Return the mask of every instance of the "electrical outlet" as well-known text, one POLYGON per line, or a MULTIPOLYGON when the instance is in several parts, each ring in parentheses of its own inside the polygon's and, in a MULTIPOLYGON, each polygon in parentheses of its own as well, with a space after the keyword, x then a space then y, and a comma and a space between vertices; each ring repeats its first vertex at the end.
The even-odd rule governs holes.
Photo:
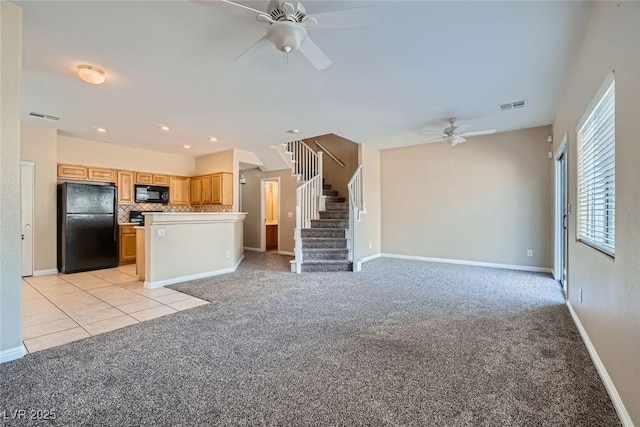
POLYGON ((528 249, 527 251, 527 255, 528 257, 532 257, 533 255, 533 251, 532 249, 528 249))
POLYGON ((156 236, 159 237, 164 237, 165 235, 165 229, 157 229, 156 232, 156 236))
POLYGON ((580 287, 578 290, 578 298, 580 303, 584 302, 583 301, 582 293, 582 289, 580 287))
POLYGON ((226 251, 226 258, 230 258, 230 251, 226 251))
POLYGON ((292 212, 288 212, 287 216, 289 217, 287 218, 292 218, 293 217, 293 213, 292 212))

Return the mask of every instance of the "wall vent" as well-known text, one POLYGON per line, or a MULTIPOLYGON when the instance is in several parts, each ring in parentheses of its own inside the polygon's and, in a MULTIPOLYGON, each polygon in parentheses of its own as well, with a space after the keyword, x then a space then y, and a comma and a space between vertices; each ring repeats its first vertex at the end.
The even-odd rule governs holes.
POLYGON ((521 100, 519 101, 515 101, 499 105, 501 111, 507 111, 513 109, 523 108, 527 105, 527 101, 525 100, 521 100))
POLYGON ((58 121, 62 118, 60 117, 42 113, 35 112, 31 112, 29 115, 31 116, 40 118, 52 121, 58 121))

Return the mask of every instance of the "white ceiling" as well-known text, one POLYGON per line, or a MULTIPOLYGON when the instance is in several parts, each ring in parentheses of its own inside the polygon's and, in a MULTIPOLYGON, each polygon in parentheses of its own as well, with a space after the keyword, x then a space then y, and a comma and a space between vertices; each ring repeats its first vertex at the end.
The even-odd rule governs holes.
MULTIPOLYGON (((234 59, 265 33, 266 24, 223 12, 216 8, 189 1, 15 1, 24 11, 22 111, 25 123, 57 127, 67 135, 179 154, 198 156, 235 147, 260 152, 277 143, 331 133, 384 149, 419 143, 429 138, 417 132, 425 129, 442 130, 445 118, 455 115, 476 130, 495 128, 500 132, 549 124, 554 116, 588 13, 588 3, 575 1, 453 2, 401 1, 304 1, 308 14, 375 4, 380 18, 377 24, 359 28, 309 31, 310 36, 334 63, 326 70, 318 71, 297 51, 290 56, 288 66, 281 53, 272 48, 251 54, 238 63, 234 59), (76 66, 86 63, 104 68, 108 81, 99 87, 86 84, 76 76, 76 66), (501 112, 498 104, 525 99, 529 105, 524 109, 501 112), (32 111, 63 117, 57 124, 27 116, 32 111), (297 136, 284 132, 292 127, 301 130, 297 136), (158 129, 160 123, 172 127, 168 133, 158 129), (109 129, 105 134, 96 133, 95 126, 109 129), (220 140, 214 144, 206 139, 213 134, 220 140)), ((244 2, 252 7, 266 11, 266 1, 244 2)))

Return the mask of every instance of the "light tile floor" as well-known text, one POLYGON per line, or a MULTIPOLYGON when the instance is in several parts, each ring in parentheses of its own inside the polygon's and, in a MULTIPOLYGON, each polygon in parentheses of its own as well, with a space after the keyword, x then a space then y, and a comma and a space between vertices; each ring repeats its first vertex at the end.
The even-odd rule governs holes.
POLYGON ((115 268, 81 273, 53 275, 23 278, 23 343, 30 353, 113 330, 144 321, 202 305, 209 302, 166 288, 145 289, 135 273, 135 265, 128 265, 115 268))

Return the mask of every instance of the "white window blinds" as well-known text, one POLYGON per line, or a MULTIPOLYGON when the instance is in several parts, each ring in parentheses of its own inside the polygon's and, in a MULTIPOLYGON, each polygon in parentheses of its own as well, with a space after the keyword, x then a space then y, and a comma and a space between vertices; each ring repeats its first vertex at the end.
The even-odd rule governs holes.
POLYGON ((612 256, 615 254, 615 82, 613 72, 608 77, 577 126, 577 160, 578 166, 577 189, 578 204, 577 215, 577 232, 579 240, 600 250, 612 256))

